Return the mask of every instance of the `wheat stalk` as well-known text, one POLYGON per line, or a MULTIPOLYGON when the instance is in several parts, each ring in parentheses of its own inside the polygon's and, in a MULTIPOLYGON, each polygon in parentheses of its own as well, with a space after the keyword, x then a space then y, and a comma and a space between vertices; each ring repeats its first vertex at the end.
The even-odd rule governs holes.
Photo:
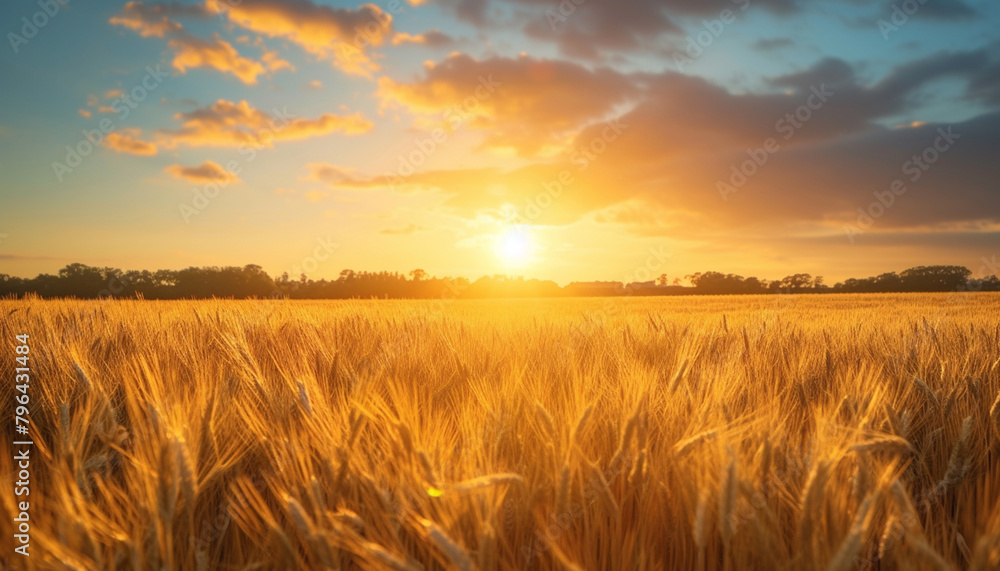
POLYGON ((840 547, 827 567, 828 571, 842 571, 852 568, 862 546, 862 540, 868 529, 869 520, 868 516, 872 503, 872 496, 868 496, 859 508, 848 535, 842 542, 840 547))
POLYGON ((574 428, 571 436, 571 440, 579 444, 582 437, 583 431, 585 428, 588 420, 593 410, 594 406, 592 403, 583 411, 574 428))
POLYGON ((556 510, 556 514, 559 515, 567 513, 568 509, 569 487, 571 473, 568 465, 564 465, 560 472, 559 485, 557 493, 556 510))
POLYGON ((447 557, 454 567, 462 571, 473 571, 475 567, 472 560, 467 553, 438 526, 429 520, 424 519, 422 522, 429 537, 447 557))
POLYGON ((914 377, 914 382, 927 401, 931 402, 934 406, 940 410, 941 404, 937 394, 923 381, 919 377, 914 377))
POLYGON ((695 435, 689 438, 675 444, 673 448, 678 457, 683 457, 695 447, 700 442, 713 439, 717 436, 717 430, 713 429, 695 435))
POLYGON ((1000 438, 1000 393, 998 393, 997 397, 989 410, 989 414, 992 421, 993 427, 995 431, 998 438, 1000 438))
POLYGON ((524 484, 524 479, 521 475, 514 473, 499 473, 466 480, 453 485, 451 489, 461 492, 472 491, 501 485, 512 484, 524 484))
POLYGON ((554 421, 551 416, 539 402, 536 406, 536 417, 538 418, 545 430, 551 438, 555 439, 557 434, 554 421))
POLYGON ((718 504, 720 532, 724 545, 728 548, 733 535, 736 530, 736 524, 735 511, 737 499, 737 479, 735 458, 731 457, 723 473, 718 504))
POLYGON ((901 539, 904 530, 898 518, 893 514, 886 521, 882 535, 880 537, 878 549, 878 557, 882 560, 886 559, 898 540, 901 539))
POLYGON ((960 435, 954 444, 953 449, 945 475, 935 488, 936 492, 941 493, 955 486, 960 483, 967 473, 970 467, 971 459, 968 442, 971 433, 972 421, 972 416, 964 418, 960 435))
POLYGON ((619 521, 620 515, 619 508, 610 489, 609 485, 601 469, 593 464, 589 464, 592 476, 591 479, 591 485, 602 505, 607 512, 615 521, 619 521))

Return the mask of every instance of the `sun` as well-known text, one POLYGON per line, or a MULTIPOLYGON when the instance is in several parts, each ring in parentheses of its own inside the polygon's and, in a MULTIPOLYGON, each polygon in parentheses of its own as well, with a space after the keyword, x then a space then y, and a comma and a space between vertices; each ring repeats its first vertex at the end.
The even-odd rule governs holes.
POLYGON ((495 246, 497 256, 509 266, 518 266, 525 265, 533 259, 536 248, 532 233, 525 226, 515 226, 505 230, 497 237, 495 246))

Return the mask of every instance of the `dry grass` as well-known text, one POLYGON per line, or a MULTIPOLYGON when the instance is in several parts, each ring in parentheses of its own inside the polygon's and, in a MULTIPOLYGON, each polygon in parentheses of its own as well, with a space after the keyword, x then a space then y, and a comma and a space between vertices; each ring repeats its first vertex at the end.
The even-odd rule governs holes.
MULTIPOLYGON (((31 569, 852 569, 997 569, 1000 559, 1000 295, 925 295, 750 297, 454 302, 152 302, 0 301, 5 347, 17 333, 30 333, 33 452, 31 569)), ((13 511, 11 454, 0 456, 3 512, 13 511)), ((0 517, 0 535, 10 541, 13 518, 0 517)), ((5 379, 13 378, 13 351, 0 364, 5 379)), ((5 426, 13 415, 12 398, 0 403, 5 426)))

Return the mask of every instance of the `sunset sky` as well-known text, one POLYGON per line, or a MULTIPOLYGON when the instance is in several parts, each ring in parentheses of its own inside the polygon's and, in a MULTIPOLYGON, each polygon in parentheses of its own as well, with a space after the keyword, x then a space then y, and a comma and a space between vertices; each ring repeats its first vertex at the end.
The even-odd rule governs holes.
POLYGON ((395 0, 365 4, 311 0, 214 0, 172 3, 44 0, 2 4, 4 45, 0 50, 0 273, 31 277, 75 262, 135 270, 258 263, 271 274, 306 272, 313 278, 335 278, 342 269, 407 271, 419 267, 436 276, 519 275, 557 280, 625 280, 716 270, 773 279, 804 271, 832 281, 931 264, 964 264, 978 276, 985 262, 1000 258, 1000 4, 993 0, 860 1, 752 0, 746 2, 687 0, 395 0))

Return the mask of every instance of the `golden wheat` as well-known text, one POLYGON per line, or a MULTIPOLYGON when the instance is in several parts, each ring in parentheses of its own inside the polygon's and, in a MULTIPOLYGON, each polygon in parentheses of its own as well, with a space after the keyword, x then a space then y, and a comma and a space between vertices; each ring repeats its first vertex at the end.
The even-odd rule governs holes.
MULTIPOLYGON (((16 334, 30 334, 31 506, 31 555, 8 563, 32 569, 699 569, 997 569, 1000 562, 1000 296, 995 294, 896 294, 422 302, 142 301, 0 300, 0 333, 11 348, 16 334)), ((12 453, 0 456, 5 489, 12 490, 16 472, 12 453)), ((13 350, 0 357, 3 378, 14 379, 13 350)), ((4 514, 16 512, 18 498, 0 493, 4 514)), ((12 517, 0 518, 0 536, 14 536, 12 517)), ((9 397, 0 406, 8 421, 16 412, 9 397)))

